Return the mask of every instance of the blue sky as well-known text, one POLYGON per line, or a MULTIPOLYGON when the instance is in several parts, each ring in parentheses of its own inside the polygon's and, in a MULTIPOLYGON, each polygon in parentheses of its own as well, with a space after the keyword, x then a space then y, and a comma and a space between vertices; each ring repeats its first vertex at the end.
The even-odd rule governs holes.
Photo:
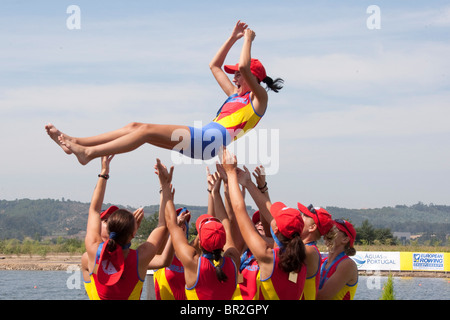
MULTIPOLYGON (((279 131, 279 170, 267 178, 272 200, 295 206, 297 201, 318 206, 336 206, 352 208, 369 208, 421 202, 449 205, 450 177, 450 125, 450 61, 450 3, 446 1, 230 1, 226 2, 188 1, 1 1, 0 6, 0 148, 0 199, 41 198, 67 199, 89 202, 100 170, 100 161, 95 160, 83 167, 72 157, 65 154, 50 140, 44 130, 44 125, 50 121, 65 133, 75 136, 89 136, 119 128, 132 121, 192 125, 197 121, 208 123, 226 98, 211 75, 207 65, 240 18, 257 33, 251 54, 263 62, 270 77, 283 77, 286 86, 278 93, 269 93, 269 108, 257 128, 279 131), (80 30, 69 30, 66 25, 68 5, 77 5, 81 11, 80 30), (370 15, 366 11, 371 4, 380 7, 380 29, 368 30, 366 22, 370 15)), ((157 156, 168 165, 172 162, 172 152, 145 145, 136 151, 114 157, 105 201, 122 205, 141 206, 159 203, 158 181, 152 170, 157 156)), ((205 164, 176 164, 174 180, 177 203, 207 205, 205 164)), ((237 62, 242 42, 237 42, 225 62, 232 65, 237 62)), ((256 166, 247 162, 251 171, 256 166)))

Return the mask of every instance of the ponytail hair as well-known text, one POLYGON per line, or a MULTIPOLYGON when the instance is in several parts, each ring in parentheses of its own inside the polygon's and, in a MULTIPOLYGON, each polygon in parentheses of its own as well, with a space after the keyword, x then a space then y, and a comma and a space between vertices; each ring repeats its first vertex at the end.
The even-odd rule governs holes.
POLYGON ((279 232, 278 238, 284 246, 280 251, 280 258, 278 266, 286 273, 295 272, 299 273, 305 263, 306 257, 306 253, 305 246, 303 242, 299 233, 294 233, 292 239, 289 239, 280 233, 279 232))
POLYGON ((353 256, 356 254, 356 250, 353 246, 352 248, 349 243, 347 243, 344 249, 346 255, 349 256, 353 256))
POLYGON ((270 77, 267 76, 266 78, 262 80, 266 85, 266 90, 271 90, 275 92, 278 92, 281 88, 282 90, 283 86, 284 80, 280 78, 277 78, 274 80, 270 77))
POLYGON ((222 269, 220 265, 220 261, 222 257, 221 252, 222 254, 222 249, 217 249, 212 252, 208 252, 202 248, 203 252, 203 256, 211 261, 212 264, 214 265, 217 278, 220 282, 225 282, 229 279, 228 278, 222 269))
POLYGON ((220 266, 220 262, 222 249, 217 249, 213 251, 213 265, 214 263, 217 279, 221 282, 226 282, 228 278, 220 266))
POLYGON ((110 252, 115 251, 117 245, 124 247, 127 243, 129 239, 133 234, 135 230, 135 220, 134 215, 130 212, 124 209, 119 209, 112 213, 110 217, 108 218, 107 227, 110 237, 107 245, 110 252))

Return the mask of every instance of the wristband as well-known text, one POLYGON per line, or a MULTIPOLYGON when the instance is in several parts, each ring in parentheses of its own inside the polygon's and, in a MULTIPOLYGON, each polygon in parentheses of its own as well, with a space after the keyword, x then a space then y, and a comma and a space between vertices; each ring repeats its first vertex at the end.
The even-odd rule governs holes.
POLYGON ((100 177, 105 179, 106 180, 110 179, 109 178, 109 174, 104 174, 106 175, 99 174, 98 176, 100 179, 100 177))
POLYGON ((260 187, 258 185, 258 189, 261 190, 265 189, 267 186, 267 181, 266 181, 264 186, 260 187))

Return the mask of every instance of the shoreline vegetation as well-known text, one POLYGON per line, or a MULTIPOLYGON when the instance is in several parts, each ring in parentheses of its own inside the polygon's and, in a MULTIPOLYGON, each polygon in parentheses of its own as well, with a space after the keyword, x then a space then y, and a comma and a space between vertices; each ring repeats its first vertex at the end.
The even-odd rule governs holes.
MULTIPOLYGON (((49 252, 45 250, 38 253, 4 253, 0 251, 0 270, 23 271, 66 271, 70 268, 77 267, 81 267, 81 258, 82 252, 78 250, 70 252, 49 252)), ((405 252, 409 251, 420 252, 449 252, 449 247, 411 246, 387 246, 362 245, 354 247, 358 251, 401 251, 405 252)), ((445 278, 450 277, 446 272, 430 271, 390 271, 381 271, 376 275, 385 276, 391 275, 395 277, 422 277, 445 278)), ((375 274, 371 271, 360 271, 359 274, 362 275, 372 276, 375 274)), ((326 251, 325 247, 321 248, 319 245, 320 250, 326 251)))

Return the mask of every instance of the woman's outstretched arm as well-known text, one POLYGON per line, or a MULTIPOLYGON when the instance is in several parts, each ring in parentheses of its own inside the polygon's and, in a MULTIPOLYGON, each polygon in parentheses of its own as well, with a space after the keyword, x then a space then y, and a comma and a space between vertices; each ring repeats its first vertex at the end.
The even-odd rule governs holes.
POLYGON ((243 37, 245 29, 248 27, 246 23, 238 21, 235 26, 232 33, 219 50, 214 57, 210 63, 210 69, 216 80, 224 92, 229 96, 235 93, 235 87, 226 74, 222 69, 225 59, 229 51, 236 41, 243 37))
POLYGON ((109 176, 110 164, 113 156, 106 156, 101 158, 101 173, 98 179, 98 181, 93 193, 90 205, 87 226, 85 240, 85 246, 88 253, 90 270, 91 272, 94 265, 95 256, 98 246, 102 242, 101 231, 101 220, 100 216, 103 202, 106 190, 107 180, 105 177, 109 176))

